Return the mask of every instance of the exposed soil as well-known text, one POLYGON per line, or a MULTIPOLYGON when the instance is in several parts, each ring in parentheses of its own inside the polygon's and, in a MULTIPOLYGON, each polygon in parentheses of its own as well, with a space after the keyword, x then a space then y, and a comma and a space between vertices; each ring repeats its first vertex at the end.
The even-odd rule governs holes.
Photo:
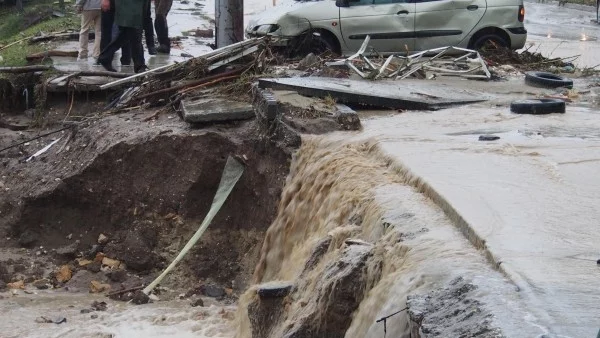
MULTIPOLYGON (((48 254, 57 265, 67 262, 78 256, 93 258, 92 249, 124 262, 129 270, 139 274, 154 274, 172 260, 197 228, 209 209, 228 156, 234 156, 246 163, 245 172, 204 236, 169 280, 173 286, 190 286, 189 281, 210 280, 240 291, 246 286, 255 265, 264 233, 273 219, 288 169, 290 152, 262 137, 254 121, 193 129, 182 122, 174 115, 160 116, 157 121, 143 122, 151 111, 110 116, 0 153, 0 187, 3 191, 0 197, 0 246, 10 248, 27 247, 32 255, 40 246, 49 251, 77 243, 72 257, 48 254), (28 162, 22 160, 60 136, 60 141, 40 157, 28 162), (107 243, 97 244, 100 233, 108 238, 107 243)), ((0 129, 2 146, 30 137, 30 133, 0 129)))

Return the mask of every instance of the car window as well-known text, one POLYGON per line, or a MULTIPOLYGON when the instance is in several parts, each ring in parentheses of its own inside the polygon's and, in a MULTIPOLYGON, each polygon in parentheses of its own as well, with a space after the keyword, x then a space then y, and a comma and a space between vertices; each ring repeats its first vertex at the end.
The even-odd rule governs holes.
POLYGON ((374 3, 375 5, 380 4, 384 4, 401 3, 407 3, 412 2, 409 0, 374 0, 374 3))
POLYGON ((370 5, 386 4, 401 3, 407 3, 414 2, 414 0, 350 0, 350 4, 351 6, 370 5))
POLYGON ((369 5, 371 5, 373 4, 373 0, 350 0, 349 2, 351 6, 369 5))

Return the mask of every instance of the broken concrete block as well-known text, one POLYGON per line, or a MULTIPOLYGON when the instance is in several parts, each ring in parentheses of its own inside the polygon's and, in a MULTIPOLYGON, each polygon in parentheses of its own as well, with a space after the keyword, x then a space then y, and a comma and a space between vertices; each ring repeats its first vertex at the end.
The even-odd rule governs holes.
POLYGON ((302 95, 324 98, 329 97, 336 98, 336 102, 349 103, 387 108, 423 110, 433 110, 455 105, 479 102, 487 100, 489 96, 473 91, 460 90, 440 84, 432 83, 422 83, 389 81, 385 80, 374 82, 359 80, 319 77, 306 77, 302 78, 295 78, 259 79, 259 87, 277 90, 290 90, 295 91, 302 95))
POLYGON ((361 123, 357 113, 349 107, 343 104, 337 104, 336 109, 335 118, 342 130, 361 130, 361 123))
POLYGON ((255 92, 255 104, 256 112, 261 115, 261 117, 266 119, 270 121, 274 120, 279 114, 278 103, 274 95, 266 90, 262 90, 257 88, 255 92))
POLYGON ((182 100, 181 105, 181 109, 184 121, 192 123, 222 122, 244 120, 253 118, 255 115, 253 106, 248 103, 218 98, 202 98, 195 100, 182 100))
POLYGON ((272 283, 267 283, 259 286, 257 292, 258 296, 262 298, 278 298, 287 296, 290 292, 292 290, 293 284, 284 282, 270 282, 272 283))

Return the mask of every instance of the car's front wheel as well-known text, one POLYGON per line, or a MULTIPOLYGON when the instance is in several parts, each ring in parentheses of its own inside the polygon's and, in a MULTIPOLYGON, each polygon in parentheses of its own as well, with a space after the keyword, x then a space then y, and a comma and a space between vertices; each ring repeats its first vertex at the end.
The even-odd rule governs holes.
POLYGON ((292 56, 304 56, 310 53, 317 55, 320 55, 326 53, 331 53, 335 55, 340 55, 341 52, 339 44, 336 38, 331 33, 325 32, 314 31, 312 32, 307 32, 296 38, 288 52, 292 56))
POLYGON ((509 48, 509 42, 503 37, 496 34, 487 34, 477 38, 472 45, 472 49, 477 50, 491 50, 501 48, 509 48))

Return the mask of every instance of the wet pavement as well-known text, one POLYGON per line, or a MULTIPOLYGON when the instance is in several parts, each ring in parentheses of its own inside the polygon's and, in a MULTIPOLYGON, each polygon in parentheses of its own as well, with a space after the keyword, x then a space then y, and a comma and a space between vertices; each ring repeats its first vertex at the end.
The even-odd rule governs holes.
MULTIPOLYGON (((595 264, 600 257, 600 233, 597 228, 600 182, 596 176, 600 169, 600 113, 596 107, 568 105, 566 113, 540 116, 511 114, 505 102, 500 101, 432 112, 408 112, 401 115, 374 118, 363 122, 366 136, 375 138, 383 152, 404 169, 412 182, 418 182, 420 189, 450 215, 460 215, 454 220, 458 227, 466 227, 472 231, 469 238, 473 243, 484 241, 484 251, 517 286, 529 312, 529 321, 551 337, 594 337, 600 328, 600 268, 595 264), (497 142, 482 142, 477 139, 483 134, 493 134, 501 137, 497 142)), ((504 101, 520 97, 515 93, 504 97, 504 101)))
POLYGON ((595 8, 589 7, 589 10, 583 10, 561 7, 554 3, 550 4, 543 4, 531 2, 525 2, 526 14, 525 24, 528 31, 528 45, 533 44, 529 51, 538 51, 548 57, 558 57, 562 58, 580 55, 578 59, 573 62, 576 66, 583 68, 596 66, 600 65, 600 25, 594 22, 596 18, 595 8))

